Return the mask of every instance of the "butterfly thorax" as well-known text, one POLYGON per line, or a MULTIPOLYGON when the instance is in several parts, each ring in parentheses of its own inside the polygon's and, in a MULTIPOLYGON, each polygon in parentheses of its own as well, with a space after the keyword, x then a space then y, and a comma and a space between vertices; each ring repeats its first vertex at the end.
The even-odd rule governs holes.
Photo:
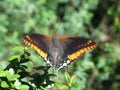
POLYGON ((55 32, 52 36, 52 38, 50 42, 49 53, 48 54, 48 58, 49 62, 52 67, 56 67, 54 68, 57 69, 62 65, 63 61, 62 58, 63 60, 64 55, 64 51, 58 38, 55 32))

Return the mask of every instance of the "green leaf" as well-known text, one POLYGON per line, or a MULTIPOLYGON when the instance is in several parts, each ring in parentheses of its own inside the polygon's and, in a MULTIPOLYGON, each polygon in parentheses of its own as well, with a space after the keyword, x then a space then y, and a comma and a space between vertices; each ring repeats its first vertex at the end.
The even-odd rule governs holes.
POLYGON ((25 85, 20 85, 19 89, 22 90, 29 90, 29 86, 25 85))
POLYGON ((8 75, 8 71, 0 71, 0 77, 6 77, 8 75))
POLYGON ((10 68, 9 70, 9 74, 12 75, 15 73, 13 68, 10 68))
POLYGON ((14 87, 17 89, 19 89, 19 87, 21 84, 21 83, 17 78, 16 81, 14 83, 14 87))
POLYGON ((66 73, 65 71, 64 75, 67 83, 70 83, 70 76, 67 71, 66 73))
POLYGON ((68 86, 64 85, 61 85, 63 86, 59 89, 62 90, 70 90, 68 86))
POLYGON ((79 83, 76 83, 72 84, 72 87, 79 87, 81 85, 79 83))
POLYGON ((2 81, 1 83, 1 87, 5 88, 9 88, 9 86, 6 81, 2 81))
POLYGON ((9 72, 7 76, 7 78, 9 81, 13 81, 20 77, 20 75, 19 74, 15 74, 13 69, 11 69, 13 68, 9 69, 8 73, 9 72))
POLYGON ((77 79, 76 75, 73 75, 70 79, 70 84, 72 85, 76 83, 76 79, 77 79))
POLYGON ((21 76, 17 74, 12 74, 14 75, 8 75, 7 78, 9 81, 13 81, 19 78, 21 76))
POLYGON ((13 47, 12 50, 24 50, 24 47, 17 45, 13 47))
POLYGON ((58 90, 62 87, 62 83, 60 82, 55 82, 55 86, 56 86, 58 90))
POLYGON ((21 55, 14 55, 10 56, 9 60, 11 61, 16 59, 21 57, 19 56, 21 55))

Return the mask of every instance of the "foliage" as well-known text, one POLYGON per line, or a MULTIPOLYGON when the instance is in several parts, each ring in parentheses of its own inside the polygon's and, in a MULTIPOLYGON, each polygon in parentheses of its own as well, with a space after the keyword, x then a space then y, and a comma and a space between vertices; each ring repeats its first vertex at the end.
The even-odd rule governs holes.
POLYGON ((120 4, 119 0, 61 0, 6 0, 1 0, 0 3, 0 68, 1 66, 0 73, 0 88, 4 88, 6 89, 13 88, 15 89, 20 88, 24 89, 33 88, 33 86, 29 82, 33 82, 35 87, 48 89, 44 85, 42 81, 40 83, 35 77, 42 77, 43 81, 47 79, 49 83, 45 84, 50 86, 50 82, 54 84, 52 88, 58 89, 85 90, 83 89, 90 90, 119 90, 120 86, 119 81, 120 83, 120 69, 119 71, 120 63, 120 38, 120 9, 119 4, 120 4), (64 70, 60 71, 59 75, 55 78, 54 83, 49 80, 53 74, 49 74, 49 68, 40 65, 44 65, 43 61, 37 59, 40 59, 33 49, 29 48, 29 52, 22 47, 17 46, 12 50, 18 50, 13 52, 10 48, 16 44, 21 45, 21 38, 27 33, 39 33, 51 35, 56 29, 60 36, 64 35, 75 36, 82 36, 90 38, 97 43, 97 48, 91 52, 88 52, 81 56, 81 61, 77 60, 76 62, 69 66, 67 72, 63 75, 64 70), (34 81, 30 80, 28 78, 32 78, 34 81), (35 74, 31 72, 35 70, 35 74), (32 53, 30 58, 29 53, 32 53), (37 82, 42 84, 37 85, 37 82), (37 67, 33 69, 34 65, 37 67), (10 60, 8 64, 8 59, 10 60), (45 74, 45 77, 42 75, 45 74), (66 73, 69 72, 69 74, 66 73))
POLYGON ((78 82, 77 81, 77 76, 75 75, 71 76, 67 73, 69 72, 65 72, 64 75, 65 79, 65 83, 60 82, 56 82, 55 85, 57 89, 58 90, 77 90, 78 89, 79 90, 80 86, 78 82))
MULTIPOLYGON (((28 71, 28 65, 25 64, 31 62, 32 62, 29 57, 30 57, 30 53, 28 51, 24 50, 24 53, 21 55, 14 55, 10 57, 10 59, 9 63, 4 70, 0 70, 0 89, 9 89, 7 90, 12 89, 16 90, 14 89, 27 90, 44 89, 50 85, 55 83, 49 78, 55 76, 54 74, 49 74, 48 71, 49 67, 42 66, 31 68, 37 72, 32 72, 28 71)), ((17 50, 16 49, 20 49, 21 47, 21 49, 24 47, 17 46, 17 48, 16 47, 13 49, 17 50)))

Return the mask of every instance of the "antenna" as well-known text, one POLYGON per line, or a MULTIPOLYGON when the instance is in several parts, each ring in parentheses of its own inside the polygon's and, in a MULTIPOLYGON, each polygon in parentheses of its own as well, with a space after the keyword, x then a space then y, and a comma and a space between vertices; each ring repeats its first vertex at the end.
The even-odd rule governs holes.
MULTIPOLYGON (((51 24, 50 28, 54 28, 54 23, 52 22, 51 21, 48 17, 49 24, 51 24)), ((59 23, 56 28, 55 31, 56 32, 57 32, 62 24, 63 23, 59 23)))

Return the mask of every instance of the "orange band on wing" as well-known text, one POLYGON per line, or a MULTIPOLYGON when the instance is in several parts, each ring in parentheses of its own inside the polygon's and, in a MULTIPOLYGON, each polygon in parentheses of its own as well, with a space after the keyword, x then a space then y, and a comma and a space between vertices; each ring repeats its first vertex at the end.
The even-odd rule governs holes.
POLYGON ((72 54, 68 55, 67 56, 69 60, 67 63, 68 64, 73 61, 79 56, 86 51, 92 49, 96 47, 96 45, 91 45, 93 46, 89 46, 79 50, 72 54))
MULTIPOLYGON (((23 38, 23 42, 28 45, 35 49, 40 55, 41 57, 45 59, 47 56, 48 55, 35 45, 28 41, 24 39, 23 38)), ((27 35, 27 37, 30 41, 31 40, 29 36, 29 39, 27 35)))

